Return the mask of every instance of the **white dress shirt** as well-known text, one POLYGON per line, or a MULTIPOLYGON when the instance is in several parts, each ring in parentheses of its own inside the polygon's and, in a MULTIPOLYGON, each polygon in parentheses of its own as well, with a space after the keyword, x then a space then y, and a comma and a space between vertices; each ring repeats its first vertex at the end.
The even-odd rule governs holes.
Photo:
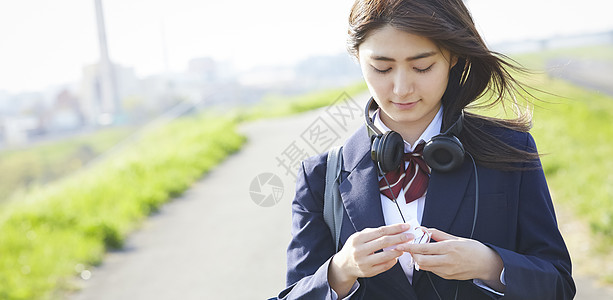
MULTIPOLYGON (((380 193, 385 224, 390 225, 399 223, 403 223, 403 215, 406 222, 411 224, 412 228, 421 225, 425 202, 425 195, 407 204, 404 195, 404 189, 402 189, 397 197, 398 207, 391 199, 380 193), (402 212, 401 217, 398 206, 402 212)), ((427 142, 433 137, 439 134, 441 129, 443 110, 441 105, 441 107, 431 122, 413 145, 405 141, 404 149, 405 153, 413 152, 417 145, 423 142, 427 142)), ((399 259, 400 264, 409 281, 412 282, 414 267, 413 269, 412 258, 409 253, 404 253, 399 259)), ((382 121, 380 117, 380 110, 377 110, 373 118, 374 125, 382 132, 391 131, 382 121)), ((407 160, 405 169, 409 163, 407 160)), ((379 181, 384 177, 380 176, 379 181)))

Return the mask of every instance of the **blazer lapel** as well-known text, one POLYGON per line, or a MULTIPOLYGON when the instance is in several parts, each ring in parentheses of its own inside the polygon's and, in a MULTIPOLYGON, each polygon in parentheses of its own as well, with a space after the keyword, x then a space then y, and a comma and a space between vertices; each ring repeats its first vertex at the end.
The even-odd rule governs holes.
POLYGON ((375 228, 385 225, 380 200, 376 169, 374 164, 370 157, 370 141, 365 127, 363 127, 348 139, 343 148, 343 171, 350 173, 339 185, 340 194, 348 216, 356 231, 360 231, 366 228, 375 228))
POLYGON ((466 192, 469 181, 472 175, 472 163, 465 160, 461 168, 455 171, 444 173, 433 171, 431 175, 426 197, 424 211, 421 225, 428 227, 436 228, 443 231, 448 232, 466 192))
MULTIPOLYGON (((370 141, 366 128, 364 126, 348 139, 343 148, 343 171, 350 174, 342 181, 339 188, 344 206, 350 221, 356 231, 360 231, 366 228, 376 228, 385 225, 381 204, 378 180, 378 174, 375 165, 370 156, 370 141)), ((380 282, 379 285, 385 286, 408 299, 418 299, 400 265, 397 263, 393 268, 370 279, 380 282)), ((346 222, 342 226, 351 225, 346 222)))
MULTIPOLYGON (((430 178, 421 225, 430 228, 435 228, 449 233, 453 222, 456 217, 458 210, 466 192, 473 170, 472 162, 465 159, 461 168, 455 171, 444 173, 433 171, 430 178)), ((414 284, 420 279, 424 271, 414 272, 413 282, 414 284)))

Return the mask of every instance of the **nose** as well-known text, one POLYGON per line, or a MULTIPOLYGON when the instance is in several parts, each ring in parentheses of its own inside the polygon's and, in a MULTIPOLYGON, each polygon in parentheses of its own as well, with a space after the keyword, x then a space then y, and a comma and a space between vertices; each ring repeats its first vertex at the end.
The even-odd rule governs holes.
POLYGON ((413 84, 411 81, 410 77, 407 73, 403 71, 399 71, 395 74, 394 81, 393 93, 400 98, 403 98, 413 93, 414 89, 413 84))

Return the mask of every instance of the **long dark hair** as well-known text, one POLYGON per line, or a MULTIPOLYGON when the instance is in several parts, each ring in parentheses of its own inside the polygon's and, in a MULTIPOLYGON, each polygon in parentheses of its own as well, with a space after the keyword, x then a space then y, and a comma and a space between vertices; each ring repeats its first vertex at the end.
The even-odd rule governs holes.
MULTIPOLYGON (((463 109, 469 106, 490 108, 511 101, 513 105, 517 105, 515 96, 528 91, 512 76, 509 70, 525 73, 525 69, 521 67, 504 55, 489 50, 476 29, 471 15, 462 0, 357 0, 353 5, 349 18, 348 51, 357 58, 359 45, 375 30, 390 25, 397 29, 431 39, 436 45, 449 51, 459 60, 450 71, 448 86, 442 98, 443 110, 443 129, 451 125, 463 109), (474 103, 478 98, 480 103, 474 103)), ((464 127, 459 137, 467 151, 481 164, 488 167, 504 170, 513 170, 522 169, 518 163, 528 162, 539 157, 536 151, 523 151, 503 142, 489 130, 483 130, 487 127, 501 127, 523 132, 527 132, 531 127, 531 118, 529 114, 519 114, 513 119, 503 119, 483 116, 472 113, 465 112, 464 127)))

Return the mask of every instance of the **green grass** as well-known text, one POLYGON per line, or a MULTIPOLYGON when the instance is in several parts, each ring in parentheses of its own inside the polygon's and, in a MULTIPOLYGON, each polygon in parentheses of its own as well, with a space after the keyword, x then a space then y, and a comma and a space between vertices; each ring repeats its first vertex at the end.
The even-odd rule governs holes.
POLYGON ((599 93, 587 91, 559 80, 543 79, 542 87, 566 98, 549 95, 540 95, 543 100, 550 102, 535 110, 533 133, 539 144, 540 151, 545 154, 542 160, 547 177, 557 201, 571 208, 589 223, 591 229, 607 243, 613 246, 613 177, 611 173, 613 166, 613 98, 599 93))
MULTIPOLYGON (((204 115, 181 118, 145 135, 134 144, 90 168, 79 171, 47 185, 38 186, 13 201, 7 202, 0 213, 0 299, 56 299, 63 291, 73 289, 71 282, 83 269, 100 263, 106 250, 120 249, 126 236, 139 226, 140 222, 170 199, 179 195, 221 161, 224 157, 240 148, 246 138, 237 133, 236 127, 240 121, 264 117, 281 116, 332 104, 344 91, 352 95, 366 89, 361 84, 345 89, 333 89, 302 96, 272 99, 250 109, 223 116, 204 115)), ((58 157, 64 157, 75 147, 67 147, 63 151, 57 150, 58 157)), ((18 153, 4 154, 16 157, 18 153)), ((58 144, 55 149, 65 147, 58 144)))
POLYGON ((234 131, 235 120, 200 116, 176 121, 161 130, 145 137, 128 150, 104 163, 29 193, 26 198, 11 202, 0 218, 0 299, 37 299, 49 297, 48 292, 58 288, 69 288, 69 279, 76 274, 75 266, 98 264, 106 250, 120 248, 127 233, 134 229, 140 221, 169 199, 180 194, 228 154, 239 149, 245 138, 234 131))
POLYGON ((43 185, 80 169, 89 161, 99 155, 112 146, 129 135, 134 130, 131 128, 113 128, 103 130, 90 134, 71 137, 55 142, 44 142, 25 149, 9 149, 0 151, 0 204, 17 191, 22 191, 38 186, 43 185))

